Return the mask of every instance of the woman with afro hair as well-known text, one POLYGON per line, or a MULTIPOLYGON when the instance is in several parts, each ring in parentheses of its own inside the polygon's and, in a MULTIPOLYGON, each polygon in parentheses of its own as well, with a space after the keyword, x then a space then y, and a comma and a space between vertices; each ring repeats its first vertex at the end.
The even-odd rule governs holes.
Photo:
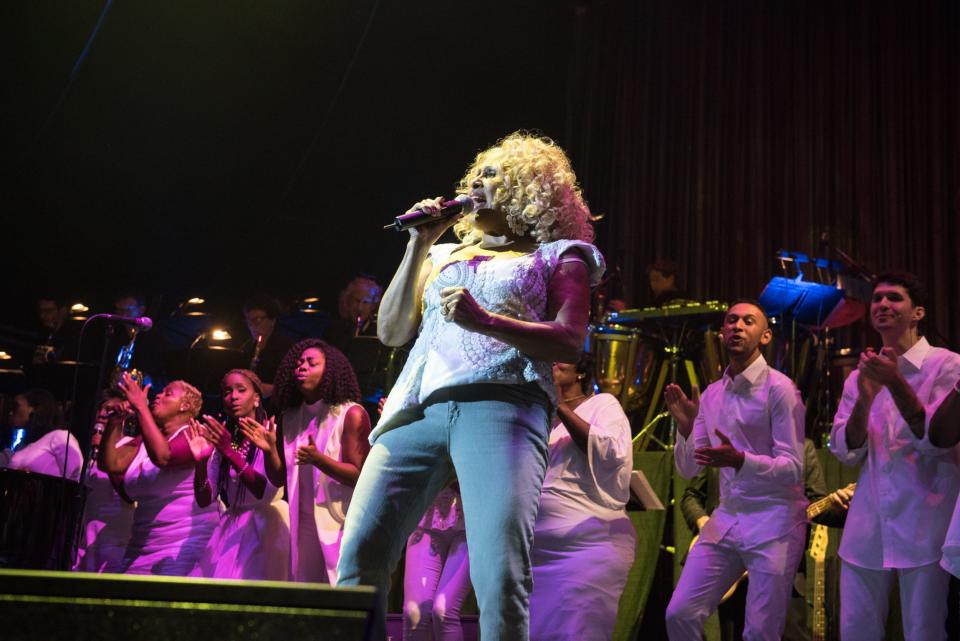
MULTIPOLYGON (((340 567, 341 585, 375 585, 384 592, 409 536, 434 498, 456 474, 461 490, 471 577, 480 609, 481 637, 486 641, 527 640, 529 594, 532 586, 530 552, 541 487, 547 465, 547 434, 557 400, 552 377, 552 363, 576 361, 582 349, 588 321, 590 286, 601 278, 605 262, 592 241, 591 216, 565 152, 548 138, 517 132, 477 155, 457 188, 472 199, 476 212, 457 220, 448 218, 410 229, 404 256, 380 304, 377 335, 387 346, 399 346, 417 338, 405 365, 389 396, 372 439, 369 463, 361 475, 348 518, 340 567), (459 243, 435 244, 455 222, 459 243)), ((411 207, 439 216, 441 199, 426 199, 411 207)))
POLYGON ((306 339, 295 344, 281 361, 275 381, 274 393, 280 417, 290 517, 290 576, 294 581, 337 583, 337 567, 345 517, 359 475, 369 450, 370 418, 359 402, 361 397, 356 375, 343 353, 320 339, 306 339))

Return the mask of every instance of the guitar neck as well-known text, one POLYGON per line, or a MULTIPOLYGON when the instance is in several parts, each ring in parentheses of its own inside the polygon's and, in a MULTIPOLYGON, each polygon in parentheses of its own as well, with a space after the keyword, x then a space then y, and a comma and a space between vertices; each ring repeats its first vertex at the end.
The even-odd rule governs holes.
MULTIPOLYGON (((813 519, 830 509, 833 503, 831 498, 829 495, 809 505, 806 510, 806 514, 808 521, 813 519)), ((846 489, 855 490, 856 484, 847 485, 846 489)))

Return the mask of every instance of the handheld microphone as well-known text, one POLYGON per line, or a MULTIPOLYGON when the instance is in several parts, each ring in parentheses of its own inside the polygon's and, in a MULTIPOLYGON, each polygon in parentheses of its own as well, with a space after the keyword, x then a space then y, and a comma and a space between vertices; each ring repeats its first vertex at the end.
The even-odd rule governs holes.
POLYGON ((153 322, 150 318, 145 316, 136 318, 112 314, 96 314, 95 317, 102 318, 108 321, 116 322, 130 326, 135 328, 142 332, 150 330, 153 326, 153 322))
POLYGON ((383 227, 384 230, 394 229, 399 232, 428 223, 448 219, 460 213, 469 214, 475 210, 476 202, 469 196, 462 194, 451 200, 445 201, 440 206, 442 211, 437 215, 433 215, 420 209, 396 217, 393 222, 383 227))

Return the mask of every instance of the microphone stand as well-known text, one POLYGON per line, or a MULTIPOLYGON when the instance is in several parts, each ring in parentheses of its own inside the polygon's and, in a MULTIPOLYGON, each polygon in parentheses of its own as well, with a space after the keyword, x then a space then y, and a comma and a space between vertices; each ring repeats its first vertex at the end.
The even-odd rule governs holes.
MULTIPOLYGON (((79 538, 81 533, 86 504, 87 490, 86 482, 88 473, 93 461, 93 453, 95 449, 92 442, 92 437, 100 400, 104 390, 107 373, 108 356, 115 331, 113 323, 108 322, 100 360, 97 385, 95 391, 93 417, 86 417, 84 422, 86 426, 85 437, 86 448, 80 473, 78 493, 76 500, 78 504, 78 517, 75 529, 66 540, 64 554, 69 563, 68 569, 73 566, 74 557, 79 545, 79 538)), ((117 366, 126 367, 132 358, 134 346, 138 333, 134 327, 132 338, 129 343, 120 349, 116 361, 117 366)), ((66 463, 63 468, 65 474, 66 463)))

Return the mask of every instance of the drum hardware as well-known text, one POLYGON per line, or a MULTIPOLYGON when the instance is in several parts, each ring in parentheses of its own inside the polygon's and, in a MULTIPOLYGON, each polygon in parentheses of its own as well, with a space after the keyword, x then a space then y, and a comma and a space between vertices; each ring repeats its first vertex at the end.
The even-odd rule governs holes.
POLYGON ((814 439, 830 432, 837 399, 842 391, 842 375, 839 390, 834 377, 833 354, 850 354, 853 350, 847 346, 837 351, 833 330, 853 324, 864 315, 871 288, 867 273, 841 250, 833 249, 845 262, 809 256, 801 252, 778 250, 776 258, 781 275, 773 276, 758 299, 774 325, 775 332, 774 353, 782 358, 768 359, 779 369, 791 377, 803 393, 809 407, 807 433, 814 439), (784 344, 783 337, 787 331, 789 335, 784 344))
POLYGON ((673 445, 669 445, 661 441, 652 434, 648 434, 648 431, 656 425, 661 420, 671 416, 669 411, 665 410, 654 416, 652 420, 642 427, 635 437, 633 437, 632 441, 635 447, 645 444, 648 440, 652 440, 665 450, 669 450, 673 449, 673 445))
POLYGON ((676 383, 684 377, 689 389, 703 379, 709 382, 718 378, 722 371, 722 353, 716 331, 710 327, 726 309, 726 305, 717 301, 684 301, 661 307, 654 307, 611 313, 606 317, 606 324, 597 327, 592 334, 592 348, 597 366, 596 379, 601 390, 617 396, 626 412, 643 416, 641 429, 635 438, 637 449, 645 449, 652 443, 663 449, 671 449, 676 426, 671 418, 666 429, 660 428, 660 421, 670 415, 664 409, 663 390, 668 383, 676 383), (701 359, 699 369, 695 361, 699 354, 701 359))

